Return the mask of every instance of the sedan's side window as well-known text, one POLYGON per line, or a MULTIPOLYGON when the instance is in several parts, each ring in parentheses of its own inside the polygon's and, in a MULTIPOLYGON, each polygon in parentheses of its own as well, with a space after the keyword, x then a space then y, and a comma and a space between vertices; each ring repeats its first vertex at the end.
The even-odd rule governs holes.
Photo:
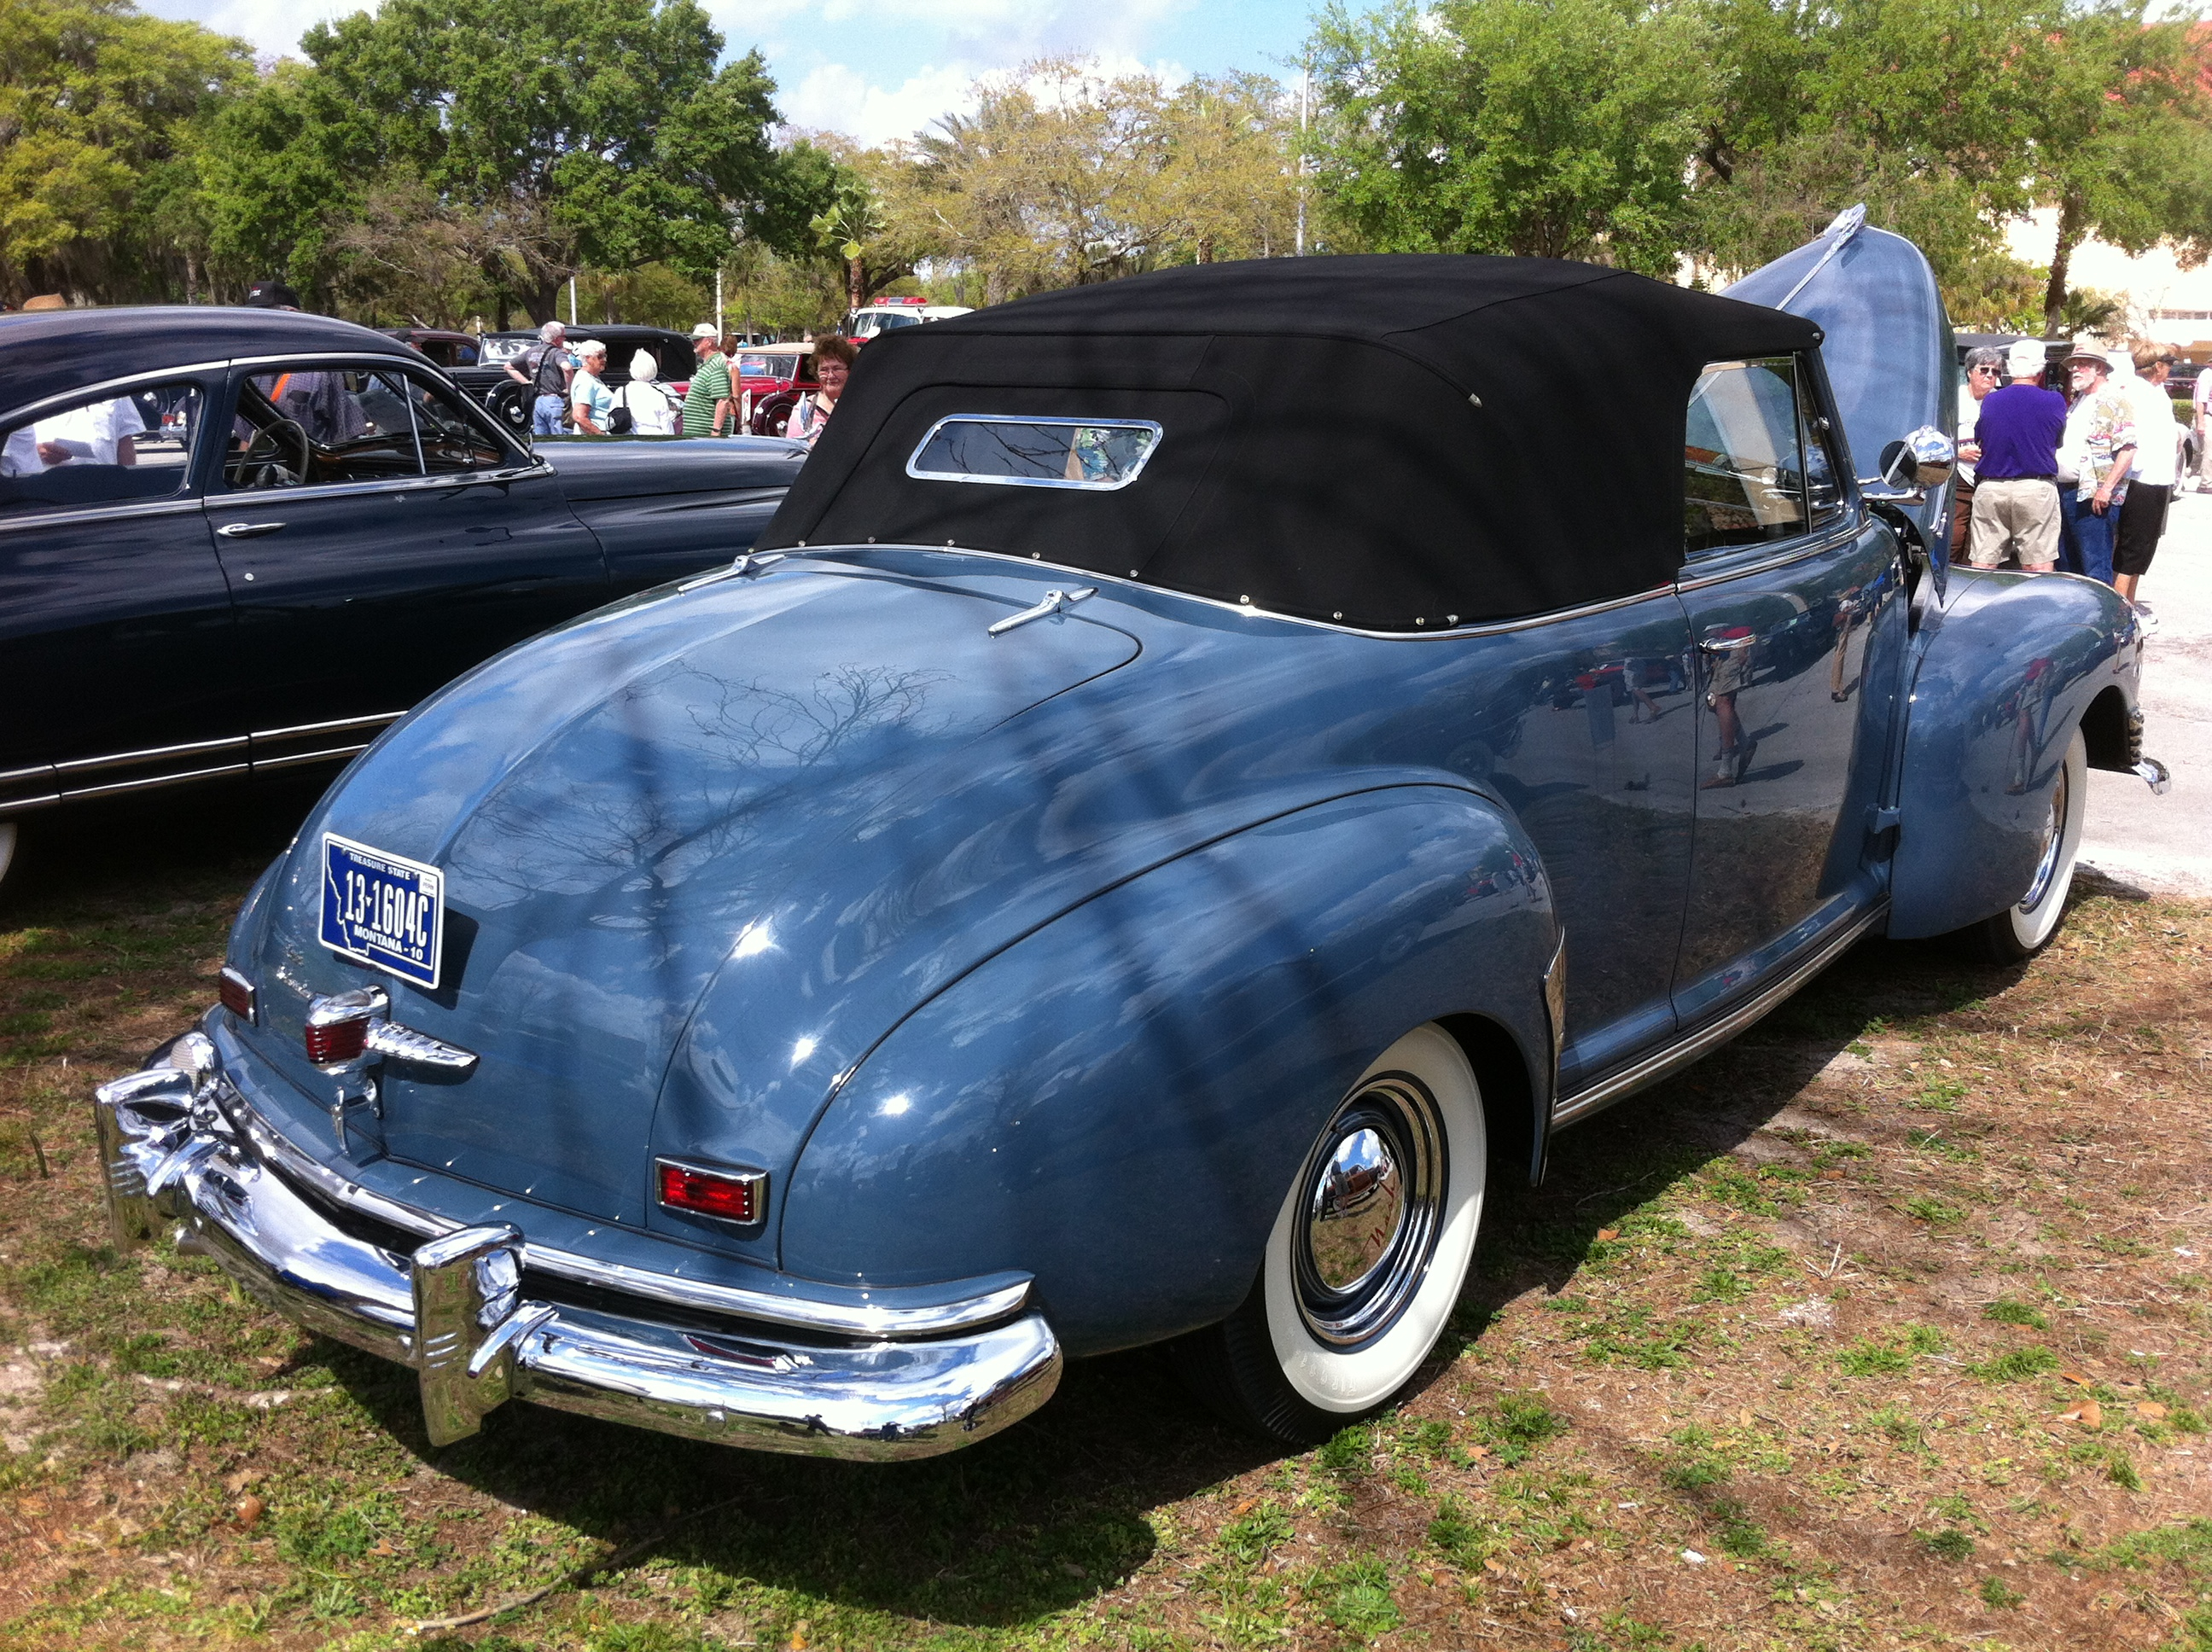
POLYGON ((233 489, 253 490, 381 481, 421 477, 424 470, 404 378, 397 374, 351 368, 303 366, 256 374, 241 384, 225 469, 226 483, 233 489))
POLYGON ((520 461, 489 430, 482 418, 472 415, 449 389, 410 374, 404 380, 426 472, 435 475, 503 468, 520 461))
POLYGON ((94 396, 49 410, 0 431, 0 519, 45 511, 147 501, 181 495, 187 486, 191 440, 199 425, 202 392, 196 384, 155 385, 123 394, 94 396))
POLYGON ((1790 538, 1805 531, 1808 524, 1806 465, 1796 362, 1788 356, 1709 363, 1701 374, 1690 398, 1686 432, 1686 550, 1692 556, 1721 548, 1790 538))

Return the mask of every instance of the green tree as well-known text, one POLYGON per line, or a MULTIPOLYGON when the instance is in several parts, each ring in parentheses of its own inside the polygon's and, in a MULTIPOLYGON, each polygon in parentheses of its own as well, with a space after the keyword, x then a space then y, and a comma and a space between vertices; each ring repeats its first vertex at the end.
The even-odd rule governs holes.
POLYGON ((391 0, 380 9, 313 27, 302 39, 310 67, 278 74, 223 123, 224 155, 210 184, 211 213, 230 246, 286 262, 297 280, 330 280, 344 226, 365 222, 372 191, 414 188, 441 222, 441 241, 469 251, 488 285, 511 292, 536 321, 552 316, 562 283, 586 264, 612 272, 663 259, 693 275, 711 270, 737 236, 771 212, 788 183, 769 141, 774 86, 757 52, 714 68, 724 42, 693 0, 391 0))
POLYGON ((251 55, 246 44, 198 27, 148 17, 125 0, 0 0, 0 289, 16 301, 33 291, 58 288, 103 301, 167 295, 170 287, 198 285, 204 252, 199 221, 188 207, 201 125, 230 89, 252 77, 251 55))
POLYGON ((1320 186, 1336 216, 1366 245, 1382 251, 1465 252, 1596 259, 1654 273, 1672 272, 1688 216, 1685 170, 1719 85, 1706 24, 1692 12, 1619 0, 1456 0, 1425 11, 1403 1, 1357 19, 1337 5, 1322 15, 1311 46, 1325 116, 1319 130, 1320 186))

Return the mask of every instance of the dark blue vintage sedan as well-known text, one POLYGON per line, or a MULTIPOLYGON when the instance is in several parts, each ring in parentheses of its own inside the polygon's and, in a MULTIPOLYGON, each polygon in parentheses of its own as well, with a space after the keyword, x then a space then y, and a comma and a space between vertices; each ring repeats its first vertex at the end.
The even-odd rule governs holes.
POLYGON ((804 454, 783 442, 568 445, 546 463, 400 340, 314 315, 264 310, 170 307, 0 316, 0 874, 25 812, 84 799, 350 756, 428 692, 510 644, 617 597, 729 560, 771 517, 804 454))
POLYGON ((1277 1441, 1311 1441, 1389 1402, 1423 1364, 1461 1293, 1492 1173, 1540 1177, 1558 1131, 1682 1066, 1765 1012, 1861 936, 1946 934, 2015 959, 2047 941, 2068 898, 2088 766, 2141 770, 2132 613, 2099 584, 1948 570, 1924 547, 1947 503, 1950 334, 1925 263, 1908 243, 1847 222, 1752 282, 1771 305, 1684 290, 1583 264, 1466 258, 1324 258, 1192 268, 1030 299, 880 339, 760 545, 719 574, 631 598, 483 665, 390 729, 329 793, 238 918, 217 1009, 96 1104, 118 1239, 170 1228, 283 1315, 417 1370, 432 1440, 454 1440, 510 1397, 744 1447, 873 1459, 935 1454, 991 1434, 1045 1400, 1066 1358, 1162 1341, 1211 1403, 1277 1441))

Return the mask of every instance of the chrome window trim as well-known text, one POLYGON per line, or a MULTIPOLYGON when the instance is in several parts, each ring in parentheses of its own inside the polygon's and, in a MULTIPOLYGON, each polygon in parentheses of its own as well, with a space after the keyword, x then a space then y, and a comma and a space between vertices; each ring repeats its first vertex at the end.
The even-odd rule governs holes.
POLYGON ((1017 486, 1096 492, 1116 491, 1135 482, 1161 444, 1164 430, 1157 421, 1056 415, 1026 416, 955 413, 941 416, 922 436, 907 463, 904 471, 910 478, 953 483, 1017 486), (1154 438, 1127 474, 1112 482, 1091 482, 1066 479, 961 473, 917 469, 922 454, 939 433, 952 423, 1055 425, 1149 431, 1154 438))
MULTIPOLYGON (((1736 565, 1691 577, 1677 577, 1674 589, 1686 592, 1775 570, 1814 556, 1856 539, 1862 525, 1855 515, 1848 513, 1841 522, 1783 544, 1784 548, 1771 555, 1746 560, 1736 565)), ((1692 567, 1711 563, 1727 551, 1749 552, 1760 548, 1750 546, 1729 547, 1684 562, 1685 574, 1692 567)))
POLYGON ((1765 1015, 1838 957, 1887 914, 1886 899, 1844 924, 1826 938, 1816 942, 1807 955, 1750 997, 1679 1041, 1553 1103, 1550 1123, 1554 1130, 1578 1122, 1632 1093, 1669 1077, 1765 1015))
POLYGON ((70 404, 82 398, 99 397, 104 392, 121 393, 129 386, 155 385, 185 377, 210 374, 222 375, 231 363, 218 360, 139 372, 88 385, 21 404, 0 414, 0 426, 12 425, 25 416, 34 416, 46 409, 70 404))
POLYGON ((1580 605, 1501 620, 1439 626, 1436 630, 1386 631, 1364 629, 1337 622, 1322 621, 1224 600, 1090 568, 979 548, 900 543, 809 545, 799 541, 784 554, 817 556, 889 550, 991 558, 1028 568, 1063 569, 1086 581, 1103 580, 1134 590, 1171 597, 1248 618, 1259 618, 1340 635, 1394 642, 1431 642, 1506 634, 1584 617, 1639 604, 1678 590, 1673 580, 1641 591, 1580 605))
POLYGON ((209 507, 222 504, 226 509, 247 509, 249 501, 271 501, 296 499, 324 499, 398 492, 442 489, 513 481, 556 474, 550 465, 541 460, 526 466, 495 471, 464 472, 339 483, 311 484, 281 488, 233 489, 226 486, 204 496, 209 507))

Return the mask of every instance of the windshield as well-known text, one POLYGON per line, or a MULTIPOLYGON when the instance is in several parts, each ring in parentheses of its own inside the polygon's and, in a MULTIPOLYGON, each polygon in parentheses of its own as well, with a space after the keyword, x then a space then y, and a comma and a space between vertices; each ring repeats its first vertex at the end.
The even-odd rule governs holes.
POLYGON ((535 341, 531 337, 501 337, 487 336, 481 340, 481 359, 487 365, 501 364, 518 357, 535 341))
POLYGON ((795 375, 799 357, 794 354, 769 355, 746 353, 738 356, 738 372, 742 378, 771 378, 787 381, 795 375))

